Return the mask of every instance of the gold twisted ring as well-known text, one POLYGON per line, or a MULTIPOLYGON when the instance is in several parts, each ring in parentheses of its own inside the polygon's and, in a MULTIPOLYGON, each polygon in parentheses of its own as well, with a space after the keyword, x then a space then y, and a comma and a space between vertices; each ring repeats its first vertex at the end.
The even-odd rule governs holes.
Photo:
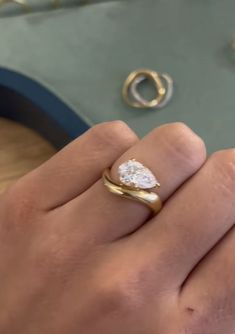
POLYGON ((140 202, 148 206, 154 215, 155 215, 161 210, 162 206, 162 202, 158 194, 150 190, 155 188, 160 187, 160 184, 150 170, 134 159, 131 159, 121 165, 118 170, 120 181, 119 183, 113 181, 110 175, 110 169, 106 169, 103 173, 103 181, 106 188, 112 193, 121 197, 129 199, 140 202))
POLYGON ((138 108, 155 108, 164 100, 166 93, 166 89, 163 84, 159 74, 156 72, 151 70, 145 69, 142 69, 131 72, 124 83, 122 91, 122 94, 123 98, 127 104, 133 107, 138 108), (144 103, 141 103, 130 96, 130 88, 133 83, 138 77, 144 77, 152 81, 156 89, 157 95, 153 100, 149 101, 141 101, 144 103))
MULTIPOLYGON (((164 73, 163 74, 159 74, 160 78, 164 82, 166 89, 166 93, 164 99, 156 106, 154 107, 157 109, 161 109, 165 107, 169 102, 171 99, 173 95, 173 80, 168 74, 164 73)), ((145 80, 146 80, 146 77, 142 76, 138 76, 132 83, 130 87, 130 93, 134 99, 138 102, 143 106, 148 106, 149 101, 143 98, 138 91, 138 85, 145 80)))
POLYGON ((140 69, 130 73, 124 83, 122 91, 122 95, 125 102, 129 105, 136 108, 143 108, 154 109, 152 108, 160 109, 165 107, 171 99, 173 94, 173 81, 171 77, 167 74, 161 74, 155 71, 146 69, 140 69), (146 79, 150 80, 153 84, 156 90, 156 97, 150 101, 147 100, 140 96, 139 92, 138 92, 137 88, 140 83, 146 79))

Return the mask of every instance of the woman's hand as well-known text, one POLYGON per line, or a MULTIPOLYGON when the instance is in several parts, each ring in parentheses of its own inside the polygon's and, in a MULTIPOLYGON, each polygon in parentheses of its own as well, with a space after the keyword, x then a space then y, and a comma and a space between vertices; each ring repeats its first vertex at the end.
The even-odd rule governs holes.
POLYGON ((0 334, 187 334, 231 334, 235 329, 235 213, 235 150, 228 150, 215 153, 205 164, 206 154, 203 141, 182 123, 161 126, 141 140, 121 121, 98 125, 70 144, 45 164, 20 180, 0 200, 0 334), (162 185, 158 192, 164 203, 162 211, 153 218, 149 218, 149 209, 142 204, 116 196, 108 192, 101 180, 102 170, 112 165, 112 177, 116 180, 118 165, 132 157, 150 167, 162 185))

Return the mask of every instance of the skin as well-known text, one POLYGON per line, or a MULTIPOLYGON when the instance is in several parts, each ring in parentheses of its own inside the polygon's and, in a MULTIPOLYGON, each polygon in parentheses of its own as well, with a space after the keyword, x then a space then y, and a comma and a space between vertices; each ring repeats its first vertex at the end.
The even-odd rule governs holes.
POLYGON ((66 147, 46 163, 20 180, 0 198, 0 334, 79 334, 232 334, 235 330, 235 228, 235 149, 217 152, 207 159, 204 142, 183 123, 168 124, 157 128, 141 140, 122 122, 116 121, 96 126, 66 147), (134 158, 151 169, 161 183, 161 187, 158 192, 164 202, 163 210, 154 217, 150 217, 149 209, 143 204, 121 198, 108 192, 101 182, 102 171, 111 165, 112 177, 117 180, 117 170, 121 162, 134 158))

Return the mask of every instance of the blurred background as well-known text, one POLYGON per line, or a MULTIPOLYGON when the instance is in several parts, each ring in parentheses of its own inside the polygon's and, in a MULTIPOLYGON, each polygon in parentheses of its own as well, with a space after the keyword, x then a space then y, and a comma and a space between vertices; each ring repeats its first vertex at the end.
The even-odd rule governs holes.
POLYGON ((2 118, 0 118, 0 193, 4 192, 7 188, 19 178, 28 172, 35 168, 48 159, 56 152, 55 148, 46 140, 34 131, 16 122, 2 118))
MULTIPOLYGON (((205 140, 209 153, 223 148, 234 147, 235 95, 235 0, 229 0, 173 0, 89 0, 0 0, 0 172, 0 192, 15 180, 40 164, 51 156, 60 148, 95 124, 116 119, 122 119, 141 137, 156 127, 164 123, 179 121, 185 122, 205 140), (150 110, 134 108, 125 103, 121 95, 123 85, 130 72, 140 68, 147 68, 157 72, 169 74, 174 84, 174 92, 172 98, 166 106, 160 110, 150 110)), ((155 91, 150 83, 141 83, 139 90, 144 97, 152 96, 155 91)))

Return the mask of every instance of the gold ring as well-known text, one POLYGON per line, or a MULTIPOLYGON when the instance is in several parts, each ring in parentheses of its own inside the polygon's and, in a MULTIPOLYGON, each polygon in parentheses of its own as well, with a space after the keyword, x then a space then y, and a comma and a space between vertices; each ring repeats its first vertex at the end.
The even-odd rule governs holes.
MULTIPOLYGON (((172 98, 174 89, 173 84, 173 80, 168 74, 164 73, 163 74, 159 74, 160 78, 164 84, 164 85, 166 89, 166 93, 162 102, 155 106, 155 109, 161 109, 165 107, 169 102, 172 98)), ((138 85, 142 82, 146 80, 146 76, 138 76, 132 83, 129 88, 129 93, 136 102, 138 102, 144 107, 148 104, 148 100, 142 97, 138 91, 138 85)))
POLYGON ((156 72, 151 70, 145 69, 140 69, 130 73, 124 83, 122 91, 122 95, 125 102, 129 105, 136 108, 154 108, 158 106, 164 99, 166 94, 166 89, 162 83, 160 75, 156 72), (138 77, 146 77, 146 78, 151 80, 153 83, 156 89, 157 95, 153 100, 149 101, 145 101, 141 103, 131 98, 130 93, 130 88, 132 84, 138 77))
POLYGON ((148 206, 154 215, 155 215, 161 210, 162 206, 162 202, 159 196, 156 192, 150 190, 155 188, 160 187, 160 184, 150 170, 139 162, 134 159, 131 159, 119 166, 118 171, 120 183, 114 182, 110 175, 110 169, 106 169, 103 173, 103 181, 106 188, 112 193, 121 197, 129 199, 140 202, 148 206))

